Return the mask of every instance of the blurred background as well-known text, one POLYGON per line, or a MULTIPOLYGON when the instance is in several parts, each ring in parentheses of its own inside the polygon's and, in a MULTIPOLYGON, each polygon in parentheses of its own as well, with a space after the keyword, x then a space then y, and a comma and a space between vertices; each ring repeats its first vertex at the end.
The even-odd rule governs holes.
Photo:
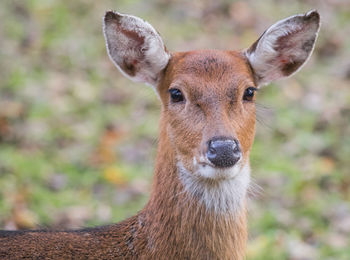
POLYGON ((249 47, 269 25, 280 19, 316 8, 322 15, 322 26, 314 53, 305 67, 294 77, 266 86, 258 94, 257 134, 251 158, 255 191, 249 203, 249 230, 248 259, 350 259, 350 19, 350 4, 348 0, 250 1, 208 0, 204 1, 164 0, 143 1, 139 0, 98 1, 90 0, 1 0, 0 5, 0 228, 5 229, 46 228, 75 228, 116 222, 135 214, 146 203, 149 193, 157 141, 157 129, 160 105, 152 89, 143 85, 130 82, 119 73, 107 56, 101 28, 105 10, 113 9, 139 16, 149 21, 161 34, 169 50, 180 51, 205 48, 226 49, 237 49, 249 47))

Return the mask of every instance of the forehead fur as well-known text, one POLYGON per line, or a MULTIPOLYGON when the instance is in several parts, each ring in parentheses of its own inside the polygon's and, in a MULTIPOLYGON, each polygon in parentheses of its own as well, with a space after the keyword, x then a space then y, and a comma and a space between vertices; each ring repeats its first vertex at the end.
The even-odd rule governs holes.
POLYGON ((242 77, 250 78, 252 75, 250 68, 244 55, 238 52, 214 50, 199 50, 189 52, 175 53, 172 57, 169 64, 169 70, 173 77, 180 75, 188 75, 191 77, 197 77, 206 80, 215 80, 219 82, 227 78, 234 79, 238 77, 242 77))

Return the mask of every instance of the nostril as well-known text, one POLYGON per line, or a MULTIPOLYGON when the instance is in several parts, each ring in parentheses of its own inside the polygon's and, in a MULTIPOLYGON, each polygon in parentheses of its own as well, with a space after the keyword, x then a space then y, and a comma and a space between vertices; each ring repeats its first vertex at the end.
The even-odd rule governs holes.
POLYGON ((214 147, 210 145, 208 149, 209 152, 213 154, 217 153, 216 152, 216 151, 214 147))
POLYGON ((207 154, 207 158, 212 162, 217 157, 217 153, 215 149, 211 146, 209 146, 208 149, 207 154))
POLYGON ((234 152, 237 152, 235 153, 240 152, 241 152, 240 146, 238 140, 236 139, 234 139, 234 152))
POLYGON ((223 137, 219 138, 214 138, 208 142, 207 158, 211 162, 217 167, 232 167, 241 157, 241 153, 238 141, 236 140, 231 139, 223 137))

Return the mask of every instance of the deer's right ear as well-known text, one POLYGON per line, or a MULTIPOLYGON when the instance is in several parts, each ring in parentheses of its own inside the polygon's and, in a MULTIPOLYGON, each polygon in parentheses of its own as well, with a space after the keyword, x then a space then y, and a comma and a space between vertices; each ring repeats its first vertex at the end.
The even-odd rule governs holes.
POLYGON ((146 83, 155 87, 159 80, 162 71, 167 65, 171 55, 168 53, 160 36, 154 28, 148 23, 137 17, 129 15, 125 15, 111 11, 107 11, 103 20, 103 29, 108 53, 111 59, 118 69, 125 75, 134 81, 146 83))

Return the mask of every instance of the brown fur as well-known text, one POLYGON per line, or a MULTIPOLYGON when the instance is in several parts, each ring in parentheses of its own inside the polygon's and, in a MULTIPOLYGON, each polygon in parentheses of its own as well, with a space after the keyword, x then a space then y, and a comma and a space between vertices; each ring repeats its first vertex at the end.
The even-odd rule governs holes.
POLYGON ((253 86, 253 75, 243 55, 237 52, 211 51, 196 51, 192 52, 174 54, 164 72, 158 88, 162 103, 159 144, 151 197, 144 209, 135 216, 115 225, 74 231, 0 231, 0 259, 32 258, 59 259, 73 258, 78 259, 186 259, 243 259, 247 237, 246 224, 246 211, 244 207, 234 214, 217 214, 207 209, 186 193, 178 176, 175 156, 180 154, 187 167, 191 169, 190 162, 195 154, 205 147, 206 141, 215 136, 222 135, 237 138, 241 144, 244 160, 248 161, 249 153, 254 139, 255 123, 255 102, 242 102, 243 91, 249 86, 253 86), (170 107, 168 90, 174 84, 183 91, 188 99, 186 110, 173 105, 170 107))

